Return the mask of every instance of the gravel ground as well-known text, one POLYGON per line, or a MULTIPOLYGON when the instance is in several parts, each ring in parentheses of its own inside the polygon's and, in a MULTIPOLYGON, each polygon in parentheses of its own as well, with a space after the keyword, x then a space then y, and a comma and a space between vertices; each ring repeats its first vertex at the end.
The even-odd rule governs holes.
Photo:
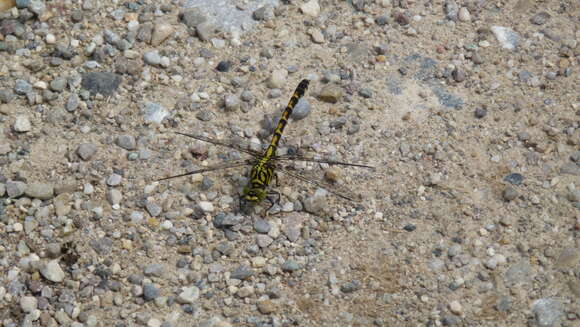
POLYGON ((0 0, 0 326, 154 326, 580 326, 580 193, 579 2, 574 0, 463 1, 349 0, 235 2, 235 15, 225 2, 186 1, 0 0), (290 166, 356 194, 357 202, 346 201, 282 173, 279 180, 280 203, 274 215, 241 214, 236 206, 248 169, 235 169, 156 182, 160 178, 242 157, 246 154, 174 134, 175 130, 220 139, 236 139, 256 150, 267 144, 276 120, 298 82, 305 77, 313 81, 284 133, 280 153, 310 153, 323 158, 373 165, 376 170, 290 162, 290 166))

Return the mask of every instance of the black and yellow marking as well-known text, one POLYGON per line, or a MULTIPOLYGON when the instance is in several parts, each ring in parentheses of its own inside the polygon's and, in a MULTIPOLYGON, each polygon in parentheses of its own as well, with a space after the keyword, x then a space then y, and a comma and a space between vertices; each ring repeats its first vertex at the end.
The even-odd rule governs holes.
MULTIPOLYGON (((361 164, 341 162, 332 160, 322 159, 316 159, 297 155, 287 156, 277 156, 276 152, 283 133, 292 112, 301 97, 303 97, 309 85, 310 80, 304 79, 298 85, 285 109, 282 113, 274 132, 270 144, 263 154, 240 146, 232 142, 211 139, 211 138, 178 132, 175 133, 206 142, 238 150, 252 155, 253 159, 240 160, 223 164, 207 167, 182 174, 163 178, 158 180, 163 180, 217 170, 252 165, 248 184, 244 189, 240 198, 242 206, 253 206, 264 200, 269 194, 267 190, 273 178, 275 178, 276 163, 283 161, 302 161, 323 163, 331 165, 338 165, 369 168, 373 167, 361 164)), ((344 199, 353 201, 353 198, 333 190, 332 185, 303 176, 296 172, 291 172, 286 169, 279 167, 281 171, 293 177, 326 189, 331 193, 344 199)))

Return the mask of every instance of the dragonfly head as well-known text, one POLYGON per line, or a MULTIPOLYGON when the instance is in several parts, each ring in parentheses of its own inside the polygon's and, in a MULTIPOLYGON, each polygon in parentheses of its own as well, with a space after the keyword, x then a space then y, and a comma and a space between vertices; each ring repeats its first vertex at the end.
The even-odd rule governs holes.
POLYGON ((254 188, 250 186, 244 187, 243 193, 240 198, 240 204, 242 211, 246 212, 258 204, 265 199, 267 194, 266 190, 259 188, 254 188))

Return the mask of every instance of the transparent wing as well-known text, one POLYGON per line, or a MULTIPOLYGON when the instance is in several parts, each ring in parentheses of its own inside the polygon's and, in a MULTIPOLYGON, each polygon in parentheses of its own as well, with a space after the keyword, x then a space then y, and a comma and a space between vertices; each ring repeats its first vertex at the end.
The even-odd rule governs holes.
POLYGON ((358 167, 373 169, 375 169, 375 167, 362 164, 354 163, 342 162, 333 160, 325 159, 319 159, 298 155, 284 155, 282 156, 277 156, 273 158, 273 160, 282 161, 301 161, 312 162, 323 163, 331 165, 338 165, 358 167))
POLYGON ((262 156, 262 153, 249 149, 239 144, 232 140, 218 140, 198 135, 189 134, 175 131, 175 133, 181 135, 196 139, 202 141, 225 147, 231 148, 239 151, 245 153, 249 154, 255 157, 259 157, 262 156))
POLYGON ((312 176, 305 176, 297 171, 292 171, 287 168, 283 167, 277 167, 277 171, 279 171, 290 176, 316 186, 324 189, 336 196, 349 201, 358 202, 353 198, 355 197, 350 190, 346 189, 341 186, 339 191, 339 186, 330 184, 322 181, 312 176))
POLYGON ((180 177, 208 172, 217 170, 233 168, 251 165, 253 164, 253 160, 246 159, 245 160, 241 160, 215 165, 192 171, 177 175, 167 177, 156 180, 161 181, 180 177))

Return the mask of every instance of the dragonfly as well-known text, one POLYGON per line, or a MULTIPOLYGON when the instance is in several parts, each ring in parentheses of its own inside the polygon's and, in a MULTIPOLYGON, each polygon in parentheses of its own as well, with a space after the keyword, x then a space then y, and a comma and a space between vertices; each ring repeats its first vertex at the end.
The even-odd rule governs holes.
POLYGON ((296 161, 311 162, 333 165, 374 169, 374 167, 364 164, 344 162, 326 159, 320 159, 299 155, 275 155, 285 128, 295 106, 306 92, 310 82, 308 79, 304 79, 298 85, 281 115, 274 131, 269 145, 263 153, 242 146, 238 143, 231 141, 215 139, 203 136, 180 132, 174 132, 177 134, 219 146, 225 147, 249 154, 251 158, 230 161, 222 164, 214 165, 180 174, 158 179, 160 181, 226 169, 244 167, 251 167, 248 182, 244 188, 240 197, 240 207, 245 211, 259 204, 267 198, 273 205, 266 212, 272 208, 280 199, 280 194, 274 191, 270 191, 269 187, 273 179, 278 180, 276 172, 280 171, 292 177, 324 189, 337 197, 354 202, 353 197, 335 189, 335 186, 311 177, 306 176, 281 165, 284 162, 296 161), (276 202, 270 199, 270 195, 278 196, 276 202))

